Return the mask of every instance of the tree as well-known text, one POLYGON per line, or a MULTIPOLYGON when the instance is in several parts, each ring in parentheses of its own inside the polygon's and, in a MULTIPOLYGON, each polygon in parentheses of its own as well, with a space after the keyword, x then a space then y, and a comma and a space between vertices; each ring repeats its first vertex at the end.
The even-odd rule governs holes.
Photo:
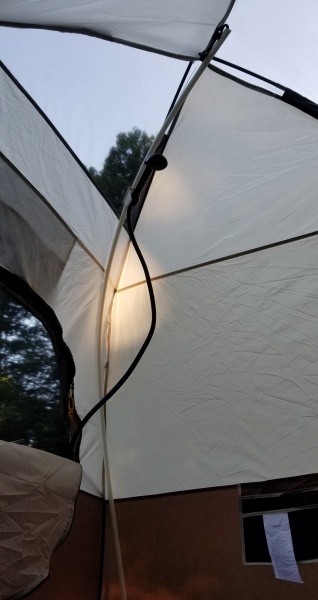
POLYGON ((65 456, 69 456, 69 448, 60 393, 60 383, 55 354, 49 337, 43 325, 15 300, 7 294, 0 290, 0 439, 7 441, 14 441, 65 456))
POLYGON ((125 194, 128 188, 132 184, 137 173, 154 139, 154 136, 148 136, 146 132, 134 127, 131 131, 126 133, 122 132, 117 135, 116 145, 111 148, 108 155, 105 160, 102 170, 98 172, 92 167, 89 168, 89 172, 113 204, 119 214, 121 211, 125 194))

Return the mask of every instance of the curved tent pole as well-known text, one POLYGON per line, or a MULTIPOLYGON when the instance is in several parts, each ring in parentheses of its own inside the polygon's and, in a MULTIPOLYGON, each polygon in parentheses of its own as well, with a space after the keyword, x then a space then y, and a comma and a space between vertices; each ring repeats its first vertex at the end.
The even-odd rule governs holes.
POLYGON ((163 125, 154 140, 143 163, 140 168, 131 187, 128 191, 125 198, 124 204, 117 226, 109 253, 104 275, 104 281, 101 295, 97 326, 98 334, 98 374, 101 390, 104 386, 102 372, 101 356, 102 344, 102 326, 104 314, 104 303, 107 289, 107 285, 114 256, 120 234, 126 218, 128 207, 132 201, 132 193, 137 187, 147 168, 146 162, 148 157, 155 152, 164 134, 182 107, 189 94, 214 56, 226 39, 230 33, 228 26, 222 26, 220 36, 203 60, 201 65, 193 75, 187 86, 181 94, 179 98, 169 112, 163 125))
MULTIPOLYGON (((186 87, 168 114, 159 132, 155 138, 149 150, 145 161, 141 166, 136 176, 132 186, 127 192, 122 212, 120 216, 109 253, 104 275, 103 287, 101 293, 97 325, 97 345, 98 375, 100 394, 104 401, 103 405, 104 407, 107 400, 107 394, 104 396, 105 391, 102 370, 101 358, 102 354, 102 327, 104 315, 104 304, 107 290, 107 286, 111 268, 115 252, 121 231, 124 224, 129 206, 132 204, 132 194, 144 176, 147 168, 146 162, 148 157, 154 153, 167 129, 173 121, 181 109, 189 94, 205 70, 216 53, 222 45, 230 33, 228 25, 224 25, 215 32, 218 36, 215 42, 209 50, 202 57, 202 62, 200 66, 194 74, 186 87)), ((105 416, 105 411, 100 411, 102 443, 106 478, 108 491, 111 519, 115 543, 116 556, 119 575, 121 594, 121 600, 126 600, 126 593, 122 561, 112 486, 111 475, 107 445, 107 438, 105 416)), ((96 406, 90 412, 90 417, 102 406, 99 401, 96 406)), ((73 440, 78 435, 75 434, 73 440)))
MULTIPOLYGON (((149 156, 155 152, 164 134, 182 107, 189 94, 214 56, 226 39, 230 33, 230 29, 226 25, 221 28, 220 35, 210 50, 206 55, 200 66, 195 73, 167 116, 166 120, 154 140, 143 163, 140 168, 131 187, 128 191, 125 198, 124 204, 117 226, 109 253, 104 275, 103 287, 101 293, 97 324, 98 338, 97 342, 98 344, 97 352, 99 385, 102 392, 100 396, 103 396, 103 389, 104 385, 102 373, 101 355, 102 353, 102 326, 104 314, 104 304, 107 288, 108 281, 115 252, 118 242, 120 234, 126 218, 128 208, 132 201, 132 196, 134 191, 144 176, 145 172, 149 168, 146 163, 149 156)), ((101 406, 99 401, 94 412, 90 411, 92 416, 101 406)))

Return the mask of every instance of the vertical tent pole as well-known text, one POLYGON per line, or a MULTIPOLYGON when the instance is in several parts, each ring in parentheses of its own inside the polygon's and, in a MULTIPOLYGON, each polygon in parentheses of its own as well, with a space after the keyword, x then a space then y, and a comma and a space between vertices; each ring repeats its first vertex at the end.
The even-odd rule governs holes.
MULTIPOLYGON (((126 194, 124 205, 117 226, 109 253, 104 275, 104 279, 99 306, 97 326, 98 346, 97 350, 98 374, 100 397, 104 396, 104 380, 101 361, 103 340, 102 331, 104 312, 104 303, 107 289, 107 285, 112 263, 119 238, 126 216, 128 208, 132 200, 131 193, 137 186, 147 167, 144 162, 140 168, 131 187, 126 194)), ((102 442, 105 472, 108 492, 108 496, 111 520, 114 538, 117 565, 119 577, 121 600, 126 600, 126 591, 119 537, 112 486, 111 473, 107 444, 106 421, 106 412, 105 408, 100 413, 102 442)), ((230 32, 230 28, 224 28, 219 39, 215 42, 210 50, 195 73, 169 113, 160 130, 152 144, 145 159, 156 150, 164 134, 180 110, 189 94, 207 67, 214 56, 226 39, 230 32)))

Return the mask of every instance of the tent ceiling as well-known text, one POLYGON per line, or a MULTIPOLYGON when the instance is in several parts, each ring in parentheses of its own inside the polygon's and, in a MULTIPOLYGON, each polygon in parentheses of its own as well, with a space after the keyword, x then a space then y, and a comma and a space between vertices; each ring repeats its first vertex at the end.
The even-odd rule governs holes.
MULTIPOLYGON (((117 495, 122 496, 150 494, 298 475, 316 470, 315 375, 317 365, 316 258, 317 254, 316 183, 318 168, 318 121, 276 97, 257 91, 209 70, 204 74, 187 101, 165 152, 169 165, 167 171, 157 174, 138 222, 136 233, 147 260, 154 283, 158 314, 156 332, 148 350, 127 384, 108 405, 109 441, 117 495), (310 234, 311 238, 281 243, 296 237, 310 234)), ((144 337, 149 317, 147 294, 134 252, 129 252, 114 305, 110 387, 119 378, 121 370, 130 364, 144 337)))
POLYGON ((112 0, 94 0, 94 2, 86 2, 74 0, 14 0, 2 0, 0 8, 0 24, 18 25, 87 33, 139 47, 184 58, 198 58, 198 53, 204 50, 208 44, 215 29, 228 13, 234 0, 195 0, 163 0, 159 3, 155 0, 126 0, 119 2, 112 0))
POLYGON ((318 20, 318 8, 316 0, 265 0, 257 2, 253 0, 207 0, 185 1, 177 0, 160 2, 136 0, 127 0, 119 3, 112 0, 95 0, 89 3, 72 0, 2 0, 0 8, 0 24, 9 26, 36 27, 86 33, 153 51, 184 58, 198 58, 198 54, 206 47, 216 26, 225 19, 233 32, 219 53, 221 57, 293 89, 317 102, 318 96, 318 70, 317 61, 313 59, 318 52, 318 34, 316 25, 318 20))
MULTIPOLYGON (((316 210, 316 175, 318 168, 318 121, 276 98, 247 87, 209 70, 202 76, 186 103, 165 152, 170 168, 156 175, 137 227, 138 239, 144 251, 153 277, 176 271, 318 230, 318 220, 316 210)), ((132 252, 127 262, 120 286, 124 287, 144 278, 132 252)))

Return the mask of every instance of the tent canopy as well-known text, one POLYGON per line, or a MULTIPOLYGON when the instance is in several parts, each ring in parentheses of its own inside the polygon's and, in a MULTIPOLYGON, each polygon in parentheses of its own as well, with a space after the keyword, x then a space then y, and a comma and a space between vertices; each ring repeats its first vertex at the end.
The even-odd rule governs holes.
POLYGON ((217 26, 226 19, 235 0, 215 0, 211 2, 204 0, 197 0, 195 4, 189 0, 185 1, 175 0, 163 0, 160 4, 154 0, 144 2, 140 0, 125 0, 119 3, 113 0, 95 0, 89 3, 72 0, 65 2, 51 0, 26 2, 20 1, 13 3, 9 0, 5 0, 2 4, 0 12, 0 24, 13 26, 36 27, 83 33, 153 51, 188 59, 198 59, 198 53, 208 45, 217 26))
MULTIPOLYGON (((271 84, 271 91, 260 89, 223 71, 208 68, 186 102, 166 147, 167 171, 156 174, 139 219, 136 234, 153 279, 159 319, 151 345, 131 377, 107 405, 108 442, 116 497, 127 497, 209 487, 309 473, 315 470, 316 333, 316 191, 318 131, 313 106, 307 112, 284 87, 271 84)), ((76 400, 82 418, 99 399, 98 316, 103 305, 102 336, 102 370, 108 355, 108 388, 115 384, 139 351, 151 319, 143 271, 123 229, 119 240, 104 300, 101 295, 105 270, 117 219, 80 164, 38 108, 3 67, 2 71, 1 265, 25 280, 57 313, 76 364, 76 400)), ((85 32, 184 58, 195 58, 207 46, 218 23, 245 23, 251 34, 238 27, 232 43, 226 44, 219 55, 228 59, 241 39, 254 45, 259 38, 256 55, 262 74, 264 42, 245 11, 253 10, 248 2, 201 2, 180 7, 178 2, 155 5, 104 2, 64 4, 52 0, 43 2, 2 2, 0 9, 1 24, 85 32)), ((102 494, 102 454, 99 418, 96 414, 84 430, 81 459, 84 468, 83 489, 96 494, 102 494)), ((283 46, 295 35, 295 24, 280 35, 272 34, 283 46)), ((305 53, 315 41, 308 34, 303 43, 305 53)), ((280 53, 280 65, 286 65, 288 53, 280 53)), ((306 13, 297 6, 295 19, 306 13)), ((308 1, 313 17, 318 9, 308 1)), ((264 75, 274 77, 264 66, 264 75)))

